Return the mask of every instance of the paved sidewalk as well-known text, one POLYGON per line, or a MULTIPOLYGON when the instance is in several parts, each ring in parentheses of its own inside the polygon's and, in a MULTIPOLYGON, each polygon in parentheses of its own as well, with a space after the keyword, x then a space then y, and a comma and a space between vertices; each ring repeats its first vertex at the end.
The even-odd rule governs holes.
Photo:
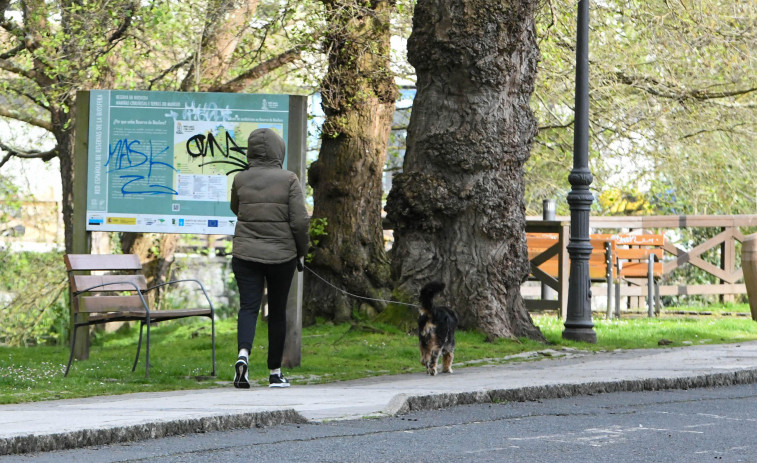
POLYGON ((237 390, 233 388, 136 394, 52 401, 15 405, 0 405, 0 455, 54 450, 137 440, 189 433, 300 422, 348 419, 399 414, 414 410, 442 408, 461 404, 532 400, 607 392, 710 387, 757 382, 757 341, 749 343, 593 353, 562 351, 544 359, 504 365, 461 368, 452 373, 432 377, 422 374, 397 375, 311 386, 294 384, 290 389, 255 388, 248 390, 237 390))

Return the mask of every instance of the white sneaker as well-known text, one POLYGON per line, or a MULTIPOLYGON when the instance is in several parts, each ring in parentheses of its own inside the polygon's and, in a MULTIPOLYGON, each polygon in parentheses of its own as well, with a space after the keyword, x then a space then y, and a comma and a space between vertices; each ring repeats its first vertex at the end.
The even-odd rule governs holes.
POLYGON ((247 358, 240 356, 237 361, 235 365, 235 372, 234 385, 236 388, 249 389, 250 385, 248 377, 248 365, 247 358))

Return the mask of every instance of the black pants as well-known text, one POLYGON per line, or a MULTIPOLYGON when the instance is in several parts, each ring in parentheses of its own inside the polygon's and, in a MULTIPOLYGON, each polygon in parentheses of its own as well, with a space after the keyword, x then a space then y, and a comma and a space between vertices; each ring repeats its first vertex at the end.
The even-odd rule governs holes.
POLYGON ((286 310, 289 291, 296 264, 296 259, 280 264, 266 264, 248 261, 233 256, 232 261, 232 267, 238 286, 240 297, 240 309, 238 315, 238 349, 246 349, 252 353, 252 346, 265 283, 268 290, 268 358, 267 363, 269 369, 276 369, 281 367, 283 353, 286 334, 286 310))

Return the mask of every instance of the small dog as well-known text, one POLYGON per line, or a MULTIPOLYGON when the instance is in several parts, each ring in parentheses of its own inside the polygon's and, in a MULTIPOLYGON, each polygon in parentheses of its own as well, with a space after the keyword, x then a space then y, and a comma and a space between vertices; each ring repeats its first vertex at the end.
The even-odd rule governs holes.
POLYGON ((434 296, 445 288, 445 283, 435 281, 427 284, 420 290, 420 298, 421 306, 418 320, 420 348, 420 363, 425 366, 429 375, 436 375, 438 359, 443 356, 442 372, 453 373, 451 368, 455 346, 455 332, 458 321, 458 316, 453 310, 447 307, 434 306, 433 302, 434 296))

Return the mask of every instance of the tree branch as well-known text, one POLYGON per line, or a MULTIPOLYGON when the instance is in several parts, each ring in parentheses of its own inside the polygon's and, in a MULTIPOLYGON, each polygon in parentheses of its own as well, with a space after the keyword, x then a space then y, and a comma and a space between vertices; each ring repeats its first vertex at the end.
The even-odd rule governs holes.
POLYGON ((21 42, 17 45, 17 46, 11 49, 6 52, 0 54, 0 60, 5 60, 12 57, 16 56, 19 52, 25 49, 26 47, 25 43, 21 42))
POLYGON ((554 129, 561 129, 570 127, 574 125, 575 120, 574 119, 564 124, 556 124, 541 126, 538 127, 538 131, 554 129))
MULTIPOLYGON (((45 99, 44 93, 36 81, 28 79, 18 79, 11 82, 6 82, 6 97, 10 100, 15 95, 25 98, 43 110, 50 111, 50 107, 48 103, 45 99)), ((16 109, 21 107, 28 109, 26 105, 18 104, 13 105, 16 109)), ((14 116, 5 116, 8 117, 17 118, 14 116)))
POLYGON ((37 118, 30 116, 14 111, 9 110, 2 106, 0 106, 0 117, 3 117, 16 120, 22 122, 38 127, 42 128, 51 132, 53 128, 51 122, 43 119, 37 118))
POLYGON ((24 69, 11 62, 6 59, 0 58, 0 69, 14 74, 22 76, 28 79, 35 80, 35 72, 24 69))
POLYGON ((244 72, 230 81, 210 88, 208 91, 213 92, 227 92, 236 93, 242 91, 253 82, 263 76, 275 70, 300 58, 301 53, 306 46, 298 46, 286 51, 275 57, 265 61, 244 72))
POLYGON ((147 89, 151 90, 154 84, 159 81, 172 72, 186 65, 196 58, 194 53, 192 53, 183 60, 162 71, 159 75, 149 81, 147 89))
POLYGON ((124 11, 124 15, 122 24, 112 33, 108 39, 108 43, 113 43, 119 40, 124 36, 126 31, 131 25, 134 13, 138 6, 137 2, 133 2, 129 7, 129 8, 124 11))
POLYGON ((751 125, 746 123, 739 123, 731 127, 723 128, 725 127, 718 127, 711 129, 702 129, 692 133, 686 134, 680 137, 681 141, 688 138, 698 137, 697 136, 709 133, 715 133, 719 132, 728 133, 741 133, 736 129, 742 126, 746 126, 751 125))
POLYGON ((10 0, 0 0, 0 27, 13 34, 19 36, 20 30, 18 25, 6 19, 5 14, 6 11, 10 5, 10 0))
POLYGON ((108 54, 124 37, 127 30, 132 23, 134 12, 139 6, 133 2, 125 11, 124 9, 123 21, 117 29, 108 37, 107 42, 103 49, 96 52, 93 61, 94 63, 100 57, 108 54))
POLYGON ((702 101, 714 99, 718 99, 744 95, 753 92, 757 91, 757 87, 746 88, 729 91, 712 91, 705 89, 692 89, 688 90, 675 87, 645 76, 632 76, 620 71, 616 71, 615 76, 619 82, 628 85, 656 96, 669 99, 680 100, 693 99, 702 101), (663 91, 658 89, 658 87, 669 88, 669 91, 663 91))
POLYGON ((24 151, 15 149, 1 142, 0 143, 0 149, 6 152, 6 154, 0 162, 0 168, 9 161, 12 157, 16 157, 24 159, 40 159, 46 162, 49 161, 57 156, 57 147, 45 152, 35 151, 24 151))

